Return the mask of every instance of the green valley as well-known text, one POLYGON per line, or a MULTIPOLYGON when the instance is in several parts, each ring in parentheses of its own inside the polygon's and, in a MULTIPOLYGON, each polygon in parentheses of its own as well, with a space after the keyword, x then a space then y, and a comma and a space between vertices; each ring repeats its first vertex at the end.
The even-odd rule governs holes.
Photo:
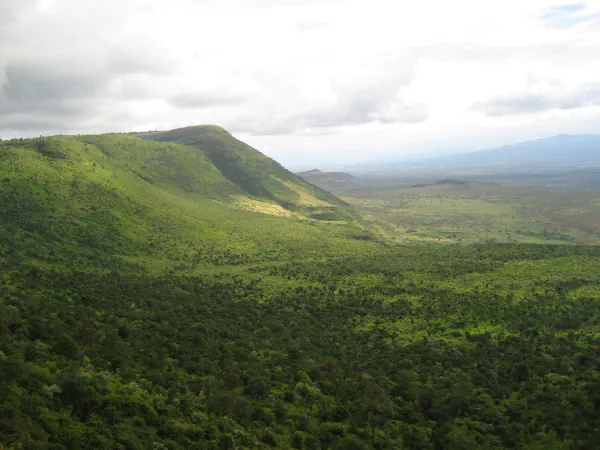
POLYGON ((598 244, 598 197, 595 192, 558 194, 477 182, 435 182, 417 186, 368 188, 347 177, 317 175, 339 189, 339 197, 304 180, 217 126, 197 126, 162 132, 66 136, 0 141, 0 449, 445 449, 588 449, 600 446, 600 248, 598 244))
POLYGON ((371 186, 359 180, 351 184, 331 184, 331 176, 309 174, 299 174, 313 182, 330 189, 361 212, 365 221, 384 235, 400 242, 412 241, 441 242, 448 244, 470 244, 485 241, 564 244, 600 244, 600 198, 598 190, 574 190, 557 192, 545 189, 508 186, 493 182, 468 181, 456 179, 428 180, 424 182, 377 187, 371 186))

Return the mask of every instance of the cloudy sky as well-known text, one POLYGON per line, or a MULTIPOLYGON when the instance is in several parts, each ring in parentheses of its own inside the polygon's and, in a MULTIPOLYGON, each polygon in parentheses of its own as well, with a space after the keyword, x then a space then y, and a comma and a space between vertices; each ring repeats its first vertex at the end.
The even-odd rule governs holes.
POLYGON ((0 137, 160 129, 207 123, 217 124, 292 168, 322 167, 372 160, 396 160, 490 147, 562 133, 600 133, 600 0, 571 3, 541 0, 482 1, 478 0, 211 0, 0 0, 0 137))

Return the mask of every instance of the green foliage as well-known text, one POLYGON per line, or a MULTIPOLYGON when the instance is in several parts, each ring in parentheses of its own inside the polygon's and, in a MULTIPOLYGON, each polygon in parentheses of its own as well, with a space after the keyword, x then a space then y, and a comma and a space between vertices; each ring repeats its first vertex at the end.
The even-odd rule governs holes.
MULTIPOLYGON (((346 214, 347 224, 320 222, 297 216, 282 217, 236 210, 229 200, 252 186, 277 199, 292 194, 266 182, 263 159, 241 146, 223 150, 242 157, 239 169, 261 175, 247 179, 226 175, 203 149, 225 132, 208 128, 200 133, 198 148, 119 135, 67 137, 3 142, 0 146, 0 328, 0 448, 196 449, 504 449, 588 449, 600 446, 599 421, 600 247, 487 242, 467 246, 395 245, 351 221, 352 212, 306 185, 302 188, 346 214)), ((275 167, 274 175, 286 189, 298 182, 275 167)))
POLYGON ((208 274, 204 276, 153 275, 130 266, 107 273, 47 267, 39 269, 3 258, 1 301, 3 325, 0 340, 0 408, 5 412, 0 420, 0 441, 7 446, 64 445, 68 448, 85 448, 93 442, 101 448, 117 448, 120 442, 146 449, 153 443, 175 448, 231 448, 434 448, 594 448, 594 424, 599 418, 595 403, 600 380, 596 367, 600 325, 598 264, 600 249, 592 247, 549 247, 516 245, 466 248, 399 248, 352 259, 266 265, 245 274, 208 274))
MULTIPOLYGON (((0 247, 13 257, 65 264, 77 258, 85 265, 98 258, 106 260, 105 267, 114 267, 114 258, 120 258, 121 262, 141 264, 151 269, 203 270, 206 265, 238 264, 308 256, 316 250, 331 254, 364 251, 366 246, 358 243, 350 248, 346 246, 346 237, 360 231, 349 212, 338 212, 350 225, 331 226, 310 221, 300 215, 288 218, 237 210, 231 202, 238 196, 248 194, 221 174, 207 155, 198 149, 172 143, 155 142, 124 135, 103 135, 47 138, 42 140, 6 141, 0 147, 0 202, 5 206, 0 219, 0 247), (62 154, 62 158, 50 158, 39 151, 40 142, 62 154)), ((252 149, 267 162, 272 161, 252 149)))

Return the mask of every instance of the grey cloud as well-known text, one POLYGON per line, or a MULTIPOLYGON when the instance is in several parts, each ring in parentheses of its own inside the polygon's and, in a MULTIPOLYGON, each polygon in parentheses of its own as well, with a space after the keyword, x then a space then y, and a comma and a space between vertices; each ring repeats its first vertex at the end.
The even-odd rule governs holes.
POLYGON ((535 113, 551 110, 567 110, 600 105, 600 83, 584 85, 574 89, 562 89, 559 85, 553 89, 540 92, 525 92, 493 97, 484 101, 474 104, 472 109, 480 111, 489 116, 504 116, 535 113))
POLYGON ((0 57, 0 108, 4 99, 6 86, 8 85, 8 77, 6 69, 6 62, 0 57))
MULTIPOLYGON (((67 127, 72 130, 86 129, 87 124, 99 118, 108 123, 113 110, 128 108, 121 98, 117 104, 110 91, 116 77, 124 78, 117 73, 112 73, 106 70, 106 66, 86 64, 80 60, 66 61, 59 58, 55 60, 25 61, 6 67, 6 81, 0 99, 0 130, 19 129, 25 132, 33 130, 63 130, 67 127)), ((154 93, 139 91, 137 100, 153 97, 154 93)))
POLYGON ((221 122, 233 132, 242 132, 257 135, 272 135, 295 134, 303 135, 332 133, 342 127, 372 123, 416 123, 426 121, 429 116, 429 106, 422 103, 411 103, 404 100, 402 91, 412 83, 415 76, 416 60, 403 54, 388 54, 343 71, 336 77, 330 80, 320 76, 323 83, 315 88, 318 92, 327 91, 329 95, 312 96, 313 87, 309 92, 304 92, 302 78, 294 78, 292 73, 289 83, 282 83, 287 77, 281 73, 276 80, 261 72, 254 74, 254 80, 259 87, 257 91, 237 92, 233 88, 192 93, 184 92, 168 98, 167 103, 177 109, 191 109, 195 113, 204 109, 222 106, 236 106, 224 110, 221 122))
POLYGON ((186 109, 198 109, 217 106, 225 106, 238 104, 245 99, 245 95, 234 93, 222 92, 215 90, 213 91, 182 93, 171 96, 166 99, 167 104, 175 108, 186 109))
POLYGON ((19 17, 35 4, 35 0, 2 0, 0 3, 0 102, 2 102, 5 89, 8 83, 8 77, 6 71, 8 65, 7 54, 6 43, 11 41, 10 30, 19 17))
POLYGON ((14 21, 17 17, 28 9, 35 4, 35 0, 3 0, 0 3, 0 25, 14 21))
MULTIPOLYGON (((56 132, 98 130, 163 121, 165 113, 172 114, 172 121, 218 121, 233 130, 243 130, 256 134, 323 134, 333 132, 340 127, 370 123, 411 123, 428 120, 428 105, 406 103, 401 92, 413 82, 416 59, 399 61, 387 54, 377 63, 370 61, 357 68, 354 61, 341 61, 349 67, 342 77, 326 83, 338 70, 332 65, 331 74, 318 67, 312 68, 310 58, 301 63, 310 67, 270 67, 258 69, 236 66, 233 57, 227 61, 220 55, 211 61, 209 52, 205 62, 178 61, 148 37, 137 37, 128 26, 143 1, 112 0, 83 7, 77 0, 55 0, 53 8, 47 11, 38 10, 38 2, 33 0, 0 0, 0 131, 19 130, 29 134, 52 130, 56 132), (209 90, 200 70, 206 73, 207 83, 221 82, 224 88, 209 90), (326 99, 311 98, 312 83, 323 92, 326 99), (183 88, 193 86, 198 73, 198 89, 189 91, 183 88), (305 80, 301 70, 314 71, 305 80), (129 110, 137 110, 138 118, 129 114, 129 110), (144 107, 157 99, 152 108, 144 107), (307 99, 301 92, 307 90, 307 99)), ((255 5, 267 7, 313 4, 320 5, 323 0, 255 0, 255 5)), ((311 30, 326 27, 327 23, 316 21, 297 24, 299 30, 311 30)))
POLYGON ((58 107, 53 106, 51 114, 46 111, 33 111, 0 113, 0 118, 3 134, 17 137, 25 135, 32 136, 40 135, 65 134, 100 132, 107 132, 130 131, 126 124, 136 119, 127 107, 121 104, 113 102, 109 99, 101 101, 95 99, 85 100, 78 99, 71 102, 66 102, 58 107))
POLYGON ((409 104, 402 98, 401 91, 412 83, 415 75, 416 62, 412 59, 403 61, 396 61, 389 67, 380 67, 375 63, 364 76, 356 80, 340 81, 334 82, 334 91, 338 96, 332 104, 312 111, 304 117, 304 122, 310 127, 332 127, 376 122, 393 123, 413 123, 428 120, 429 110, 427 106, 409 104))
MULTIPOLYGON (((314 109, 301 114, 294 114, 284 117, 273 115, 271 120, 250 120, 242 118, 225 119, 224 124, 234 132, 248 133, 255 135, 285 135, 289 134, 306 135, 324 135, 336 132, 340 127, 373 123, 419 123, 428 120, 430 111, 429 105, 423 103, 409 104, 399 103, 377 111, 360 102, 347 106, 343 108, 331 107, 324 109, 314 109)), ((260 116, 269 117, 266 113, 260 116)))
POLYGON ((144 39, 133 36, 119 29, 119 25, 112 26, 112 32, 107 34, 113 42, 119 38, 121 45, 109 44, 97 34, 101 29, 105 33, 112 14, 118 14, 133 6, 115 6, 107 16, 85 16, 86 8, 80 8, 70 0, 55 0, 55 10, 50 14, 38 11, 38 2, 23 0, 0 0, 0 131, 16 129, 28 133, 32 130, 63 130, 66 126, 73 130, 84 129, 93 124, 104 127, 103 122, 110 123, 113 112, 128 110, 128 100, 140 101, 153 98, 164 93, 145 78, 151 77, 164 79, 176 70, 178 62, 162 49, 144 39), (13 20, 5 22, 7 16, 13 20))
POLYGON ((375 122, 386 123, 416 123, 426 121, 429 117, 429 106, 425 104, 408 104, 399 99, 387 103, 374 98, 362 97, 352 98, 326 109, 314 111, 303 117, 298 118, 297 122, 304 127, 313 128, 329 128, 352 125, 357 125, 375 122))
POLYGON ((8 83, 5 92, 6 99, 17 104, 35 103, 41 100, 57 100, 84 97, 99 94, 103 82, 102 78, 96 75, 91 71, 87 73, 69 70, 68 66, 64 68, 54 66, 32 65, 23 65, 9 66, 6 70, 8 83))
POLYGON ((411 84, 414 77, 415 60, 397 61, 392 67, 381 67, 376 63, 363 73, 357 69, 358 76, 354 79, 334 80, 332 88, 335 95, 333 100, 320 102, 304 108, 300 102, 294 110, 286 111, 275 107, 266 109, 257 114, 258 119, 239 118, 231 120, 230 125, 233 131, 261 135, 272 135, 293 134, 308 135, 333 133, 341 127, 374 123, 417 123, 429 120, 430 106, 423 103, 409 103, 402 98, 402 90, 411 84))
POLYGON ((123 74, 148 74, 152 75, 165 76, 174 72, 177 66, 177 61, 169 56, 165 51, 158 51, 148 42, 139 42, 130 47, 114 47, 108 50, 106 58, 106 69, 108 73, 123 74))
POLYGON ((100 103, 95 98, 103 93, 103 84, 101 78, 93 76, 91 72, 70 70, 53 64, 36 66, 35 64, 20 64, 6 68, 7 79, 0 101, 0 130, 20 130, 25 133, 46 134, 60 132, 67 126, 75 128, 80 124, 90 119, 100 111, 100 103))
POLYGON ((120 76, 109 85, 108 90, 108 95, 112 98, 118 99, 122 101, 144 101, 149 100, 162 99, 164 94, 164 89, 161 77, 157 80, 155 77, 142 74, 129 74, 126 76, 120 76))
POLYGON ((59 113, 53 116, 47 115, 28 114, 20 113, 12 113, 1 117, 3 130, 16 130, 28 132, 34 131, 37 134, 63 133, 67 130, 64 115, 59 113))

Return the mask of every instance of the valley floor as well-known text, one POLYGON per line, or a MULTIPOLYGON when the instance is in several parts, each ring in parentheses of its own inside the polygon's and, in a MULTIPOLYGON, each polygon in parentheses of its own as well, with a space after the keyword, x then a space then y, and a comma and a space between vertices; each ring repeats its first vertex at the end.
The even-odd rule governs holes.
POLYGON ((0 442, 7 448, 134 448, 461 449, 590 449, 600 445, 599 373, 600 323, 600 247, 490 243, 460 248, 437 245, 392 246, 372 255, 289 260, 248 266, 217 266, 203 275, 151 274, 138 266, 114 259, 112 272, 46 269, 3 250, 0 313, 0 442))
POLYGON ((508 187, 493 183, 476 183, 451 181, 419 185, 376 189, 362 189, 342 194, 344 199, 363 213, 363 217, 384 235, 399 241, 423 241, 465 244, 490 240, 501 242, 515 242, 549 244, 573 243, 600 244, 600 191, 566 192, 555 192, 508 187))

